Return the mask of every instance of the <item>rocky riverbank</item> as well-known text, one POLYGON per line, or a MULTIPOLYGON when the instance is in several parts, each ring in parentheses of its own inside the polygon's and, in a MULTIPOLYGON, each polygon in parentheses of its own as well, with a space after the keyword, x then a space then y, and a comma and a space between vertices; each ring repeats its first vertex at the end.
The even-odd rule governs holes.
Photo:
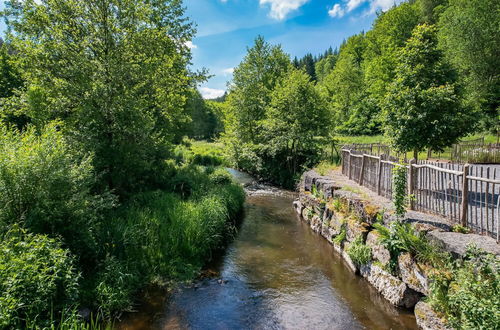
MULTIPOLYGON (((312 170, 303 175, 299 188, 299 199, 294 202, 294 208, 302 220, 307 222, 313 230, 329 241, 345 261, 347 266, 354 272, 365 278, 386 300, 398 307, 414 309, 418 325, 423 329, 448 329, 447 322, 426 303, 424 298, 429 294, 431 267, 417 261, 410 253, 403 253, 398 256, 396 270, 390 271, 388 266, 391 259, 390 251, 379 241, 379 233, 372 227, 376 222, 387 227, 390 223, 396 220, 391 210, 386 208, 360 189, 349 187, 329 176, 322 176, 312 170), (369 247, 371 254, 370 260, 364 263, 353 260, 348 252, 350 247, 356 244, 362 244, 369 247)), ((498 244, 492 239, 483 236, 451 232, 450 225, 441 218, 425 215, 414 216, 410 215, 402 222, 412 222, 416 231, 425 233, 428 240, 433 242, 443 250, 450 253, 453 258, 462 258, 468 244, 472 243, 488 252, 499 255, 500 251, 498 244)))

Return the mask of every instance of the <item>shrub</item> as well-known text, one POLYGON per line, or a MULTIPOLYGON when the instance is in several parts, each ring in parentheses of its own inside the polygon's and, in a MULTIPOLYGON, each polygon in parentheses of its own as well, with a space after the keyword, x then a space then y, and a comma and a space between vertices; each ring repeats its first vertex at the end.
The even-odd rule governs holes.
POLYGON ((371 248, 364 243, 362 237, 358 236, 349 246, 347 252, 352 261, 358 265, 362 265, 366 264, 372 260, 372 253, 371 248))
POLYGON ((0 233, 4 225, 16 223, 35 233, 48 234, 54 237, 61 236, 64 242, 81 260, 90 262, 98 249, 94 235, 100 217, 100 212, 113 204, 113 200, 109 194, 97 196, 91 193, 95 180, 90 156, 79 160, 78 153, 70 148, 57 128, 57 123, 50 124, 39 134, 31 127, 21 134, 0 127, 0 233))
POLYGON ((451 326, 457 329, 497 329, 500 322, 500 262, 498 258, 472 246, 469 246, 463 262, 457 261, 448 265, 448 271, 439 273, 441 277, 434 277, 431 286, 430 302, 434 308, 445 314, 451 326))
POLYGON ((389 228, 384 227, 382 224, 378 223, 372 225, 376 229, 380 236, 380 242, 390 251, 391 259, 389 266, 392 272, 395 272, 397 268, 398 257, 401 253, 408 252, 420 262, 436 266, 446 261, 446 257, 443 253, 439 253, 437 248, 428 241, 423 233, 416 233, 414 227, 409 223, 404 223, 397 221, 391 223, 389 228))
POLYGON ((15 226, 5 234, 0 244, 0 328, 47 327, 51 325, 47 320, 59 318, 69 308, 77 302, 78 296, 78 286, 79 276, 75 269, 73 258, 68 251, 62 248, 60 242, 43 235, 29 234, 15 226))
POLYGON ((209 178, 211 183, 216 185, 227 184, 231 183, 233 180, 231 175, 224 169, 218 169, 216 170, 210 174, 209 178))

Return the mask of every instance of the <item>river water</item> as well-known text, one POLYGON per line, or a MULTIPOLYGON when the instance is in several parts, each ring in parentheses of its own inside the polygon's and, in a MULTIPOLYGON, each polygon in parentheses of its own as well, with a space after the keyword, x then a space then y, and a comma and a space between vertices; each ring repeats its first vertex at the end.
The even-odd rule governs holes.
MULTIPOLYGON (((207 272, 213 275, 186 286, 182 286, 167 296, 162 293, 152 293, 137 313, 127 316, 117 328, 124 329, 417 329, 413 313, 393 307, 360 277, 352 273, 324 239, 311 231, 308 226, 298 219, 292 207, 292 201, 297 196, 293 193, 264 187, 250 190, 246 201, 244 216, 236 238, 229 246, 225 253, 208 266, 207 272)), ((253 179, 243 173, 231 170, 240 183, 249 183, 253 179)))

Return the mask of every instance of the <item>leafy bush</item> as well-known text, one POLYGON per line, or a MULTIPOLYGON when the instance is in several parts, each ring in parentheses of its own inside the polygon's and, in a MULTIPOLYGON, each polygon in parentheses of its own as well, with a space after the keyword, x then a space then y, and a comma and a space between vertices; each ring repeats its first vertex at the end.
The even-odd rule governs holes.
POLYGON ((57 122, 49 125, 38 134, 31 126, 22 134, 0 127, 0 233, 5 225, 17 223, 35 233, 48 234, 54 237, 61 236, 65 244, 83 261, 92 261, 98 248, 94 235, 100 219, 100 212, 114 204, 111 195, 93 195, 92 191, 95 181, 90 156, 79 160, 78 153, 70 148, 58 129, 57 122))
POLYGON ((214 184, 218 185, 223 184, 228 184, 232 182, 233 180, 231 175, 224 169, 218 169, 211 173, 209 177, 211 183, 214 184))
POLYGON ((47 327, 51 325, 48 320, 57 319, 65 312, 71 314, 67 309, 76 303, 78 299, 78 286, 79 276, 74 267, 74 261, 69 252, 61 247, 60 242, 43 235, 30 234, 15 226, 3 236, 0 247, 0 328, 47 327))
POLYGON ((417 233, 410 223, 404 223, 397 221, 391 223, 389 229, 378 222, 372 225, 376 229, 380 236, 380 242, 389 250, 391 257, 389 265, 392 272, 395 272, 397 268, 398 257, 401 253, 408 252, 420 262, 433 265, 442 264, 446 259, 442 253, 439 253, 437 248, 428 241, 423 233, 417 233))
POLYGON ((361 236, 359 236, 348 246, 347 252, 352 261, 358 265, 362 265, 366 264, 372 260, 372 253, 371 248, 364 243, 361 236))
MULTIPOLYGON (((115 218, 106 228, 101 239, 105 246, 107 256, 98 275, 92 280, 98 299, 97 303, 106 315, 126 309, 132 304, 133 293, 140 287, 150 283, 164 284, 172 280, 184 280, 193 278, 211 256, 212 251, 221 247, 233 230, 231 221, 241 209, 245 198, 244 192, 240 185, 230 182, 213 182, 201 167, 189 166, 178 170, 182 175, 190 180, 190 195, 182 197, 174 192, 156 191, 143 193, 136 196, 128 203, 119 209, 115 218)), ((228 172, 217 168, 214 173, 222 176, 228 172)))
POLYGON ((472 246, 469 246, 463 262, 457 261, 448 265, 448 269, 440 272, 439 277, 434 276, 431 285, 431 293, 428 299, 435 309, 445 314, 451 326, 456 329, 497 329, 500 322, 500 262, 498 258, 472 246))

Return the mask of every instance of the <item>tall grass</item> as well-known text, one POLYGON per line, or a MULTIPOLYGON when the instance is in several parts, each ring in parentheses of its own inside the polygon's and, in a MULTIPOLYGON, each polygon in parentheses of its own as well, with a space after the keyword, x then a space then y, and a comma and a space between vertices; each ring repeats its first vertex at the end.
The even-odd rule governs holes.
POLYGON ((221 170, 214 170, 190 165, 180 170, 173 182, 177 182, 189 179, 189 194, 183 195, 175 192, 157 191, 142 193, 120 209, 115 218, 110 221, 102 239, 106 246, 107 257, 100 273, 95 276, 97 304, 110 315, 115 311, 125 310, 131 303, 133 294, 136 288, 152 283, 163 285, 170 281, 187 280, 192 279, 210 258, 213 251, 222 247, 233 231, 232 221, 241 208, 245 197, 243 189, 229 178, 221 181, 221 170))

